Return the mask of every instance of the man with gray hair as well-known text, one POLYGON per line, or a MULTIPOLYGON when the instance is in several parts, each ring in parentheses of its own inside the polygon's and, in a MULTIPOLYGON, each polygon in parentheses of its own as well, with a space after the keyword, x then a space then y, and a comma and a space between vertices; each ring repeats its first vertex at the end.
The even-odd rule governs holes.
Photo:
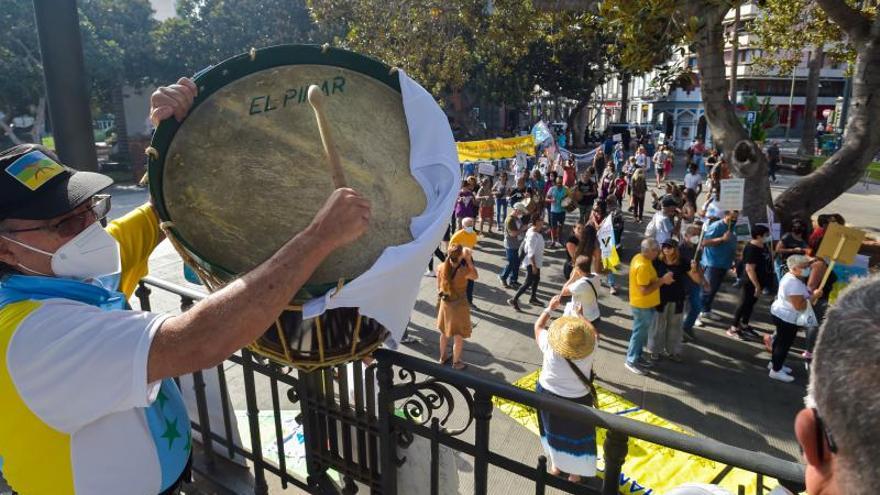
POLYGON ((827 495, 873 493, 880 484, 880 406, 876 398, 877 382, 880 377, 880 313, 880 275, 852 282, 828 310, 815 348, 806 407, 798 414, 795 423, 795 433, 805 455, 807 492, 811 495, 827 495))
POLYGON ((657 313, 655 308, 660 305, 660 287, 674 283, 674 276, 672 272, 668 272, 661 278, 652 264, 660 252, 660 246, 654 238, 646 238, 641 243, 641 252, 635 255, 630 263, 629 282, 629 295, 633 316, 633 332, 630 340, 626 358, 625 366, 627 370, 638 375, 645 375, 644 369, 651 366, 650 362, 642 358, 642 351, 657 313))

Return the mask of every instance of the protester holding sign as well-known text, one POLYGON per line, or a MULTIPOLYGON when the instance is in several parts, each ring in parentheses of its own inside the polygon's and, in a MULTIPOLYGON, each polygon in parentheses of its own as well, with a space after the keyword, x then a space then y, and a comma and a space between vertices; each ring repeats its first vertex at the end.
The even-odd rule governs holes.
POLYGON ((706 283, 699 265, 697 249, 700 243, 700 235, 702 228, 702 224, 694 222, 685 228, 683 238, 679 244, 679 251, 682 257, 690 259, 690 270, 685 281, 685 289, 687 297, 687 312, 682 323, 682 330, 686 339, 696 340, 693 328, 701 310, 702 288, 706 283))

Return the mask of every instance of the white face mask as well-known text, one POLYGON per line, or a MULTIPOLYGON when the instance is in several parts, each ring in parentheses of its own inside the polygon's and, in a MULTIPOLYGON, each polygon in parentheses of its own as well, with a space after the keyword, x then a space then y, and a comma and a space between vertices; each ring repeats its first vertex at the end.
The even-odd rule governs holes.
MULTIPOLYGON (((75 279, 84 281, 101 279, 101 285, 114 291, 117 287, 108 287, 113 282, 106 282, 102 279, 114 279, 121 271, 121 266, 119 246, 115 239, 103 229, 100 223, 95 222, 59 248, 55 253, 47 252, 4 236, 6 240, 30 250, 43 254, 51 258, 51 268, 56 276, 75 279)), ((31 269, 18 263, 19 268, 40 275, 47 275, 31 269)))
POLYGON ((474 227, 470 226, 471 227, 464 227, 464 231, 469 234, 475 233, 474 232, 474 227))
POLYGON ((697 236, 691 236, 689 239, 689 241, 693 244, 698 244, 700 240, 700 236, 696 235, 697 236))

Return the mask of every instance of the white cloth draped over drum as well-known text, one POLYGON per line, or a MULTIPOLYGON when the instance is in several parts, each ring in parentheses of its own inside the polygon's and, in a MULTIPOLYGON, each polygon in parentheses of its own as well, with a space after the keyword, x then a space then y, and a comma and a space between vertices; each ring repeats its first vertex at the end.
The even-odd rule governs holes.
MULTIPOLYGON (((316 317, 329 309, 344 307, 358 307, 361 315, 373 318, 386 327, 390 333, 390 346, 394 347, 404 332, 417 298, 421 279, 427 262, 440 242, 452 212, 460 181, 460 173, 456 146, 446 115, 428 92, 399 69, 398 73, 410 140, 410 168, 412 175, 423 189, 427 202, 426 210, 420 215, 411 219, 410 228, 413 238, 410 243, 386 248, 370 269, 346 284, 337 295, 335 287, 322 296, 311 299, 303 305, 303 318, 316 317)), ((382 211, 374 211, 373 216, 382 215, 382 211)))

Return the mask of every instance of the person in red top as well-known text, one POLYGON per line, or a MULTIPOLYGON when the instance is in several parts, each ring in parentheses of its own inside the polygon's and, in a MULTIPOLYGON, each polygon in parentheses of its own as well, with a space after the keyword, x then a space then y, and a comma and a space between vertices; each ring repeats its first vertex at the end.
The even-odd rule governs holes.
POLYGON ((563 183, 566 187, 570 188, 575 186, 576 180, 576 167, 573 156, 563 162, 563 183))
POLYGON ((834 213, 836 214, 821 214, 818 216, 817 223, 818 227, 813 230, 808 239, 808 245, 813 253, 817 252, 820 246, 821 240, 823 239, 829 224, 833 222, 841 225, 845 225, 845 221, 841 215, 834 213))

